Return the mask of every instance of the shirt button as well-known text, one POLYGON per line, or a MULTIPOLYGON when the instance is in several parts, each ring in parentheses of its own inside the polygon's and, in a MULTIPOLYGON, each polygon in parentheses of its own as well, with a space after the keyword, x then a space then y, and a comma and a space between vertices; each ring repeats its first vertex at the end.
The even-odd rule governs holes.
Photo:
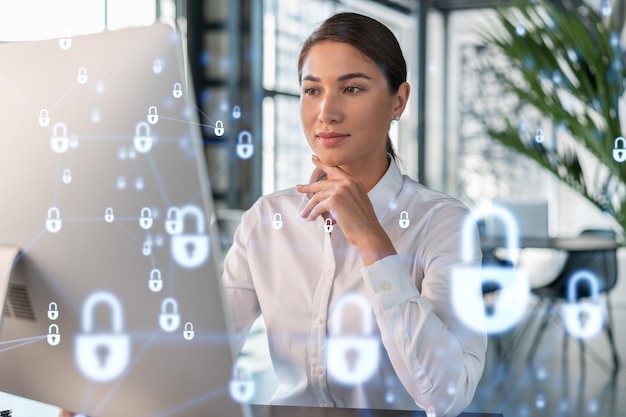
POLYGON ((327 277, 331 277, 333 274, 332 270, 326 270, 325 274, 326 274, 327 277))
POLYGON ((384 282, 380 285, 380 289, 383 291, 389 291, 391 288, 391 284, 388 283, 388 282, 384 282))
POLYGON ((322 323, 322 318, 318 316, 318 317, 315 318, 315 322, 317 325, 321 325, 322 323))
POLYGON ((323 373, 323 369, 321 367, 317 367, 315 370, 316 374, 319 376, 321 376, 323 373))

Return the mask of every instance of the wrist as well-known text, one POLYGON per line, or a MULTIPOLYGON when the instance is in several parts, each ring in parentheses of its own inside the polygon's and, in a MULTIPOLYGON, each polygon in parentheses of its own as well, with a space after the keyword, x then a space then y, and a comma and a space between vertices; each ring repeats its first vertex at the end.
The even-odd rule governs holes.
POLYGON ((355 245, 361 256, 364 266, 368 266, 388 256, 397 254, 394 246, 387 234, 380 227, 380 231, 366 234, 355 243, 355 245))

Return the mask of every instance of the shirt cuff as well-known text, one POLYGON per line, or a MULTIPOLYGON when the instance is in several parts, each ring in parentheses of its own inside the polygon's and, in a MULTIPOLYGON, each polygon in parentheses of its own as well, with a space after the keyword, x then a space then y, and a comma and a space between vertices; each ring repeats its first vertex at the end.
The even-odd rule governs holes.
POLYGON ((380 260, 369 266, 362 267, 361 272, 367 289, 371 296, 376 298, 380 307, 383 311, 397 306, 409 300, 420 296, 418 289, 413 281, 399 255, 390 255, 380 260))

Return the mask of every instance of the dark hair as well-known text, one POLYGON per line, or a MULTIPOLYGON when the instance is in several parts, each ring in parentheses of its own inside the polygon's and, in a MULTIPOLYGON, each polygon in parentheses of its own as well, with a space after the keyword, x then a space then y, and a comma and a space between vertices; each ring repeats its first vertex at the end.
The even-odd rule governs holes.
MULTIPOLYGON (((376 20, 360 14, 347 12, 336 14, 324 21, 319 28, 312 33, 303 44, 298 61, 298 78, 300 83, 302 79, 302 66, 311 47, 320 42, 325 41, 343 42, 349 44, 357 49, 376 64, 385 77, 391 94, 396 93, 400 85, 406 81, 407 75, 406 62, 397 39, 388 27, 376 20)), ((395 160, 396 155, 389 136, 387 136, 386 148, 395 160)))

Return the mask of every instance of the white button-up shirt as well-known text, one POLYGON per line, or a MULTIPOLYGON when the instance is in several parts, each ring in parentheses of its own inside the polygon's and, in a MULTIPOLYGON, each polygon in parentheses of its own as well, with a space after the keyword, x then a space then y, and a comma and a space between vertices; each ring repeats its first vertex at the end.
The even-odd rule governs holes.
MULTIPOLYGON (((451 302, 451 273, 454 268, 469 263, 461 258, 460 246, 463 221, 468 211, 460 202, 442 193, 431 190, 402 175, 393 159, 386 173, 368 194, 380 223, 398 251, 365 268, 356 248, 347 241, 337 223, 329 234, 321 215, 315 222, 300 218, 299 214, 306 204, 306 197, 293 188, 262 197, 244 215, 225 260, 223 282, 241 348, 254 320, 262 313, 266 325, 271 356, 279 386, 270 403, 286 405, 416 409, 416 405, 439 416, 459 414, 471 401, 484 367, 486 336, 464 326, 451 302)), ((470 264, 480 264, 481 254, 475 230, 473 254, 470 264)))

